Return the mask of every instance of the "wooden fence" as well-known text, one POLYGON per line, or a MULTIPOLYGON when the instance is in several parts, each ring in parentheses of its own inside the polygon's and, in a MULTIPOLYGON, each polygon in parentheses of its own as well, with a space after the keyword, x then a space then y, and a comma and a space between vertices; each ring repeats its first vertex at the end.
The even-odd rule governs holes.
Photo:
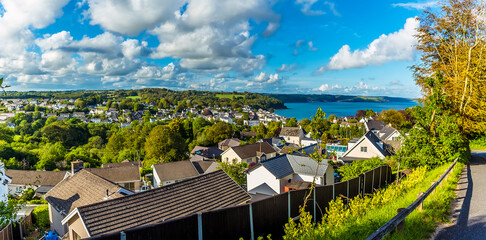
POLYGON ((12 223, 10 223, 0 231, 0 240, 12 240, 13 238, 13 228, 12 223))
POLYGON ((402 210, 393 218, 388 222, 381 227, 370 236, 366 240, 374 240, 383 239, 385 236, 387 234, 397 227, 401 223, 402 223, 409 214, 413 212, 413 210, 422 205, 423 201, 433 192, 438 185, 442 185, 442 181, 447 178, 456 164, 458 160, 457 158, 439 179, 438 181, 434 182, 430 188, 426 192, 422 194, 410 205, 406 208, 402 210))
MULTIPOLYGON (((299 217, 299 207, 303 205, 304 201, 310 190, 305 188, 280 194, 248 204, 195 214, 159 223, 141 226, 123 231, 92 237, 93 240, 135 240, 168 239, 174 240, 183 239, 237 239, 241 238, 248 239, 256 239, 256 237, 271 234, 272 239, 281 239, 284 234, 284 226, 290 218, 299 217)), ((312 214, 314 221, 320 221, 329 203, 337 197, 350 198, 367 193, 371 193, 376 189, 393 181, 390 166, 381 166, 362 174, 355 178, 346 181, 324 186, 317 186, 308 201, 305 209, 312 214)))
POLYGON ((25 235, 26 230, 32 225, 32 214, 27 215, 19 224, 18 222, 14 224, 11 223, 5 227, 5 228, 0 231, 0 240, 21 240, 25 235))

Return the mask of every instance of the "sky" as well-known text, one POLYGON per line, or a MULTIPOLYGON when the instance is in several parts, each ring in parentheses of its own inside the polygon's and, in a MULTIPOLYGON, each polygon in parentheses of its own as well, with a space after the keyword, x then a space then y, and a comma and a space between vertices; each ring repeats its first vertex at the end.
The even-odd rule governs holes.
POLYGON ((414 35, 419 23, 415 17, 420 16, 425 8, 437 6, 436 1, 351 0, 126 0, 0 0, 0 75, 11 90, 21 91, 40 90, 117 89, 135 89, 153 87, 162 87, 177 90, 239 91, 275 93, 337 94, 375 96, 418 97, 422 94, 415 84, 410 68, 420 59, 414 47, 416 43, 414 35))

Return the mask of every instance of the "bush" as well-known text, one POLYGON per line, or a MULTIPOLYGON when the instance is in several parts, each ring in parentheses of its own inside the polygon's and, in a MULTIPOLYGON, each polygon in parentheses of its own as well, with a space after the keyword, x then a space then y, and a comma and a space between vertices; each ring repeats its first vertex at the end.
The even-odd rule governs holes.
POLYGON ((34 225, 38 227, 38 228, 45 229, 49 228, 50 224, 49 218, 49 214, 48 205, 43 205, 35 208, 32 213, 33 215, 33 221, 34 225))
POLYGON ((356 177, 360 174, 373 169, 384 164, 383 160, 377 157, 374 157, 374 158, 362 160, 355 161, 352 163, 339 168, 338 171, 342 177, 341 181, 345 181, 352 178, 356 177))

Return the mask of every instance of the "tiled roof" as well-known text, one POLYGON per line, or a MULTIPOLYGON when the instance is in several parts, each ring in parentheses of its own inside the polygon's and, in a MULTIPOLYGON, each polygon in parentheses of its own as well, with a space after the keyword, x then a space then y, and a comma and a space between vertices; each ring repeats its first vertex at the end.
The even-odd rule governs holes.
POLYGON ((392 134, 396 131, 396 129, 387 125, 385 125, 380 131, 379 129, 378 135, 379 139, 384 140, 386 139, 392 134))
POLYGON ((209 147, 197 146, 191 151, 191 155, 198 155, 209 158, 218 157, 220 156, 223 151, 216 147, 209 147))
POLYGON ((246 145, 233 147, 230 149, 233 149, 238 156, 242 159, 244 159, 257 156, 257 152, 263 152, 267 154, 274 153, 276 153, 275 149, 269 144, 266 142, 260 142, 262 143, 257 143, 246 145))
POLYGON ((161 182, 172 180, 184 179, 186 178, 198 176, 199 174, 192 162, 188 160, 183 161, 179 161, 159 164, 153 165, 153 167, 159 177, 161 182))
POLYGON ((54 186, 64 179, 66 171, 44 171, 22 170, 12 170, 6 169, 6 175, 9 176, 12 180, 11 184, 24 185, 48 186, 54 186))
POLYGON ((385 125, 384 121, 378 120, 371 120, 366 122, 367 129, 368 131, 375 130, 381 130, 385 125))
POLYGON ((192 163, 200 175, 201 174, 208 173, 217 170, 217 166, 219 166, 219 165, 216 161, 212 160, 205 160, 201 161, 192 161, 192 163))
MULTIPOLYGON (((262 162, 261 164, 273 174, 276 178, 280 179, 294 173, 306 175, 314 175, 316 171, 317 163, 316 161, 309 157, 303 156, 292 155, 286 154, 272 158, 262 162)), ((320 162, 318 170, 318 176, 323 176, 328 168, 328 164, 324 162, 320 162)))
POLYGON ((139 181, 140 179, 140 171, 138 166, 127 166, 125 167, 103 168, 86 168, 86 170, 97 175, 113 182, 128 182, 139 181))
POLYGON ((280 133, 280 136, 292 136, 296 137, 300 136, 301 128, 297 127, 283 127, 280 133))
POLYGON ((220 170, 215 172, 203 175, 177 183, 111 200, 98 203, 78 208, 81 217, 90 235, 93 236, 113 232, 117 232, 138 226, 156 223, 175 218, 190 215, 199 212, 208 211, 221 208, 238 205, 250 200, 250 196, 239 186, 223 171, 220 170))
POLYGON ((239 139, 233 138, 229 138, 231 139, 226 139, 218 143, 218 147, 220 148, 224 146, 232 147, 239 146, 240 144, 240 143, 239 139))
POLYGON ((123 162, 117 163, 110 163, 104 164, 103 163, 102 168, 112 168, 123 167, 134 166, 138 167, 142 165, 141 162, 142 161, 132 161, 124 160, 123 162))
POLYGON ((108 191, 109 199, 117 198, 123 196, 122 194, 118 192, 121 188, 120 186, 103 178, 84 170, 80 170, 75 174, 66 178, 49 191, 45 196, 45 199, 59 211, 67 214, 77 207, 78 207, 102 201, 107 197, 107 189, 108 191))

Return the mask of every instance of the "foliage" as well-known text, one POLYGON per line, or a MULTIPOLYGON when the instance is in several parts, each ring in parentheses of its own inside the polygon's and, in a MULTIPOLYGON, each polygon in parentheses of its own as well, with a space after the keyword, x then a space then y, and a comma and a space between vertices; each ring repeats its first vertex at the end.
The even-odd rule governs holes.
POLYGON ((342 181, 347 181, 345 180, 351 179, 365 172, 373 169, 384 164, 384 161, 378 157, 373 158, 355 161, 353 163, 344 165, 338 169, 340 176, 342 176, 342 181))
POLYGON ((146 158, 144 164, 146 166, 163 162, 171 162, 176 161, 183 160, 187 158, 186 151, 187 153, 187 147, 184 143, 185 141, 177 130, 168 126, 156 126, 150 133, 145 143, 146 158))
POLYGON ((417 48, 421 53, 421 62, 413 67, 417 84, 421 86, 426 97, 434 95, 436 90, 428 82, 430 77, 439 72, 443 77, 443 81, 441 90, 446 98, 451 103, 450 108, 453 115, 457 115, 457 121, 461 131, 467 134, 486 132, 486 100, 483 95, 486 90, 486 84, 484 80, 486 76, 486 24, 484 20, 486 16, 486 8, 484 2, 472 0, 443 0, 441 4, 440 12, 425 11, 420 19, 420 26, 417 30, 418 43, 417 48))
MULTIPOLYGON (((378 190, 371 196, 358 196, 347 202, 339 197, 330 202, 322 221, 316 225, 312 223, 312 217, 307 213, 303 212, 298 224, 290 220, 286 226, 284 239, 364 239, 370 235, 377 229, 396 215, 396 209, 406 207, 412 203, 417 198, 417 194, 429 188, 432 181, 436 181, 449 165, 445 165, 430 171, 423 167, 417 168, 399 184, 391 184, 386 188, 378 190)), ((408 239, 425 239, 435 225, 435 221, 445 221, 451 201, 454 195, 454 190, 462 165, 459 164, 443 187, 439 187, 434 194, 430 195, 425 202, 423 212, 414 211, 406 220, 406 230, 399 234, 393 234, 391 238, 408 239), (414 222, 408 225, 407 222, 414 222)))
POLYGON ((480 136, 478 136, 470 141, 470 147, 471 149, 482 150, 486 150, 486 136, 484 135, 480 136))
POLYGON ((294 117, 290 118, 286 123, 286 127, 297 127, 297 119, 294 117))
POLYGON ((0 201, 0 230, 2 229, 10 223, 16 220, 17 216, 16 213, 20 208, 21 207, 18 203, 13 201, 9 201, 6 203, 2 201, 0 201))
POLYGON ((232 163, 220 162, 220 164, 218 168, 224 170, 235 182, 241 186, 246 184, 246 170, 248 166, 247 163, 237 163, 235 159, 234 158, 232 163))
POLYGON ((32 212, 33 220, 34 225, 42 229, 46 229, 49 228, 50 224, 49 217, 49 209, 48 205, 44 205, 35 207, 32 212))

